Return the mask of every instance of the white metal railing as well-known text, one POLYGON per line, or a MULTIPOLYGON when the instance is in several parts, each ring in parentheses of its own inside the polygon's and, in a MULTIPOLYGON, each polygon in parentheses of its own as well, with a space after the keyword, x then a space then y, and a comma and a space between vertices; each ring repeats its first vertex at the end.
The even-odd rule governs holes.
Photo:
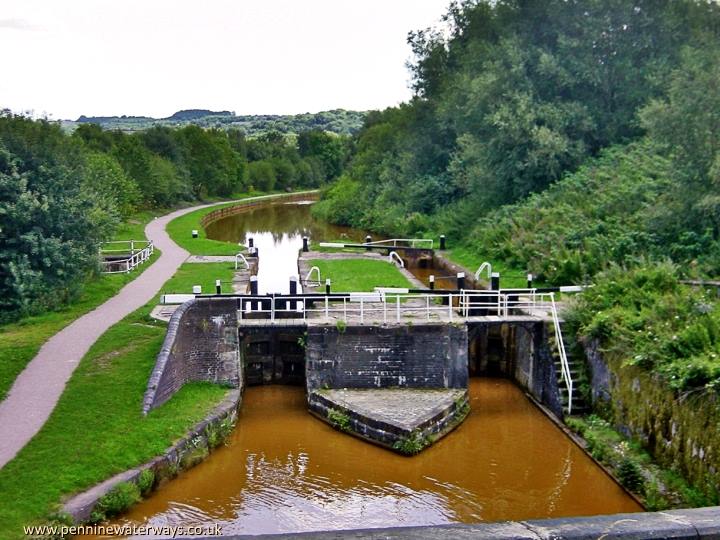
POLYGON ((321 281, 321 273, 319 267, 315 266, 313 266, 308 272, 305 278, 304 282, 307 284, 315 284, 320 285, 321 281), (311 277, 314 271, 317 275, 317 280, 315 281, 311 281, 311 277))
POLYGON ((487 276, 488 282, 491 278, 492 274, 492 267, 491 263, 486 261, 487 262, 483 262, 474 275, 475 279, 478 280, 482 274, 483 270, 487 269, 487 276))
POLYGON ((406 289, 378 288, 375 292, 320 295, 274 296, 270 295, 242 296, 239 318, 251 316, 274 320, 279 316, 286 319, 289 314, 295 318, 322 317, 333 317, 347 322, 351 320, 385 322, 392 320, 400 322, 403 318, 433 320, 452 320, 483 316, 506 318, 515 315, 530 315, 546 317, 552 312, 554 304, 553 293, 538 293, 534 289, 498 291, 481 290, 477 291, 465 290, 458 293, 409 293, 406 289))
POLYGON ((152 241, 140 240, 124 240, 120 241, 112 241, 104 242, 100 249, 100 257, 113 257, 112 259, 100 261, 103 267, 103 273, 126 273, 131 271, 138 266, 149 260, 154 251, 154 246, 152 241))
POLYGON ((413 248, 424 245, 428 246, 427 249, 432 249, 434 244, 434 239, 410 238, 394 238, 392 239, 382 240, 367 242, 363 242, 362 245, 367 246, 374 246, 385 247, 389 246, 396 247, 411 247, 413 248))
POLYGON ((568 361, 556 306, 553 293, 550 293, 550 303, 552 318, 557 346, 561 364, 561 377, 565 384, 567 389, 568 395, 567 409, 568 415, 572 414, 573 382, 568 361))
POLYGON ((396 251, 391 251, 388 256, 388 260, 392 263, 394 258, 395 259, 396 259, 400 268, 404 268, 405 266, 403 259, 402 259, 396 251))
POLYGON ((244 263, 247 270, 250 270, 250 264, 242 253, 238 253, 235 257, 235 270, 237 270, 238 269, 239 261, 241 261, 244 263))

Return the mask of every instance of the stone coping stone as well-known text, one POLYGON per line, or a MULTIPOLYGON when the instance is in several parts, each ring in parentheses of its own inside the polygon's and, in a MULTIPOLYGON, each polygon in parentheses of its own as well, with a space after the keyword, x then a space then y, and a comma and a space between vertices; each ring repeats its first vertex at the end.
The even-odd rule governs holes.
POLYGON ((340 409, 348 410, 375 423, 389 425, 394 427, 403 432, 409 433, 417 429, 422 429, 435 419, 444 415, 453 408, 456 402, 464 400, 468 391, 464 389, 421 389, 399 388, 397 389, 345 389, 317 390, 317 394, 340 409))
POLYGON ((535 540, 578 540, 593 539, 616 540, 675 539, 720 539, 720 507, 704 508, 658 512, 621 514, 587 517, 575 517, 527 521, 471 524, 460 524, 408 527, 323 531, 249 536, 245 535, 225 536, 229 540, 265 539, 270 540, 376 540, 423 539, 430 538, 442 540, 458 539, 535 540))

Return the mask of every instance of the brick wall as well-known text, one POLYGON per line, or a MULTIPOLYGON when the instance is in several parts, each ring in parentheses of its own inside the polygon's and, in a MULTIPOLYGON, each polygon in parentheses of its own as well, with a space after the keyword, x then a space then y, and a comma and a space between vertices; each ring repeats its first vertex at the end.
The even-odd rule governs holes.
POLYGON ((143 414, 169 400, 185 383, 192 381, 207 381, 241 387, 241 372, 239 358, 236 307, 236 299, 204 298, 189 301, 178 308, 169 322, 167 334, 149 381, 143 404, 143 414))

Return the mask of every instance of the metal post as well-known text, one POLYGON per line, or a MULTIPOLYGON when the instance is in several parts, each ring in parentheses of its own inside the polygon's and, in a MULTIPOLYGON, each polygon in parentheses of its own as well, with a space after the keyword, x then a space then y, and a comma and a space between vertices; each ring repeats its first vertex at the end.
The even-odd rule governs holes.
POLYGON ((532 289, 533 287, 533 275, 532 273, 528 273, 527 276, 527 287, 528 289, 532 289))
POLYGON ((325 300, 325 317, 328 318, 329 318, 329 299, 326 295, 325 300))
MULTIPOLYGON (((289 293, 292 295, 297 295, 298 289, 298 276, 291 276, 289 284, 289 293)), ((288 309, 291 310, 295 309, 297 304, 292 299, 289 303, 288 309)))
POLYGON ((362 296, 360 299, 360 323, 363 324, 364 322, 364 299, 362 296))
POLYGON ((216 280, 215 282, 216 294, 220 294, 222 293, 221 286, 221 280, 217 279, 216 280))
MULTIPOLYGON (((371 242, 372 242, 372 237, 369 235, 367 235, 365 239, 365 243, 368 244, 371 242)), ((370 251, 371 249, 371 247, 369 246, 365 248, 367 249, 365 250, 370 251)))
POLYGON ((430 321, 430 297, 428 296, 426 296, 426 307, 427 321, 430 321))
POLYGON ((199 235, 198 230, 192 230, 192 238, 198 238, 199 235))
POLYGON ((457 274, 457 290, 461 290, 465 289, 465 272, 461 272, 457 274))
POLYGON ((251 276, 250 279, 250 293, 253 297, 258 295, 258 280, 257 276, 251 276))
POLYGON ((446 250, 446 239, 445 235, 440 235, 440 244, 439 249, 442 250, 446 250))
POLYGON ((453 295, 449 293, 448 300, 448 313, 450 321, 454 320, 453 319, 453 310, 452 312, 453 306, 453 295))
POLYGON ((302 250, 304 252, 309 252, 309 246, 308 237, 304 236, 302 240, 303 241, 302 250))
POLYGON ((251 236, 249 239, 248 237, 248 246, 249 248, 253 248, 254 246, 254 240, 251 236))
POLYGON ((400 295, 397 295, 396 298, 396 320, 399 324, 400 320, 400 295))
POLYGON ((430 275, 429 278, 429 286, 430 290, 434 290, 435 288, 435 277, 434 275, 430 275))
POLYGON ((491 290, 496 291, 500 290, 500 273, 498 272, 493 272, 491 275, 491 290))
POLYGON ((331 292, 331 279, 329 278, 327 278, 325 284, 325 291, 328 296, 331 292))

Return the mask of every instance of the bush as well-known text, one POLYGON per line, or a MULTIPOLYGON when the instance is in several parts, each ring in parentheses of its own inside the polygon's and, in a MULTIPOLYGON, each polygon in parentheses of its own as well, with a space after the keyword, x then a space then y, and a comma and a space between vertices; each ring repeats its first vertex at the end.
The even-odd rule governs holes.
POLYGON ((115 487, 108 493, 99 500, 95 508, 96 517, 103 516, 97 521, 117 515, 125 511, 141 500, 141 492, 139 487, 135 483, 129 482, 122 482, 115 487))
POLYGON ((629 457, 625 457, 620 463, 617 470, 618 478, 623 486, 633 492, 642 494, 644 490, 644 479, 641 471, 638 465, 629 457))

